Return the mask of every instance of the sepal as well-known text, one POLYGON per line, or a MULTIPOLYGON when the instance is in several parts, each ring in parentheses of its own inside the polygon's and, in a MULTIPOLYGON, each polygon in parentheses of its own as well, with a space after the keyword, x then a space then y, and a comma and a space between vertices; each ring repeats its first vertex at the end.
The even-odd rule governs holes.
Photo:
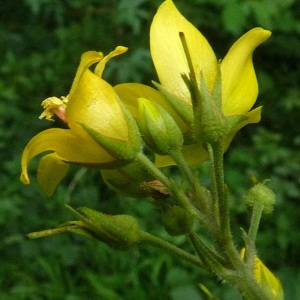
POLYGON ((132 161, 140 151, 142 147, 142 141, 137 124, 132 116, 125 106, 119 101, 121 108, 123 112, 123 115, 126 120, 128 128, 128 139, 116 139, 106 136, 102 133, 98 132, 92 128, 82 123, 80 124, 90 136, 101 146, 107 150, 110 154, 114 156, 118 159, 115 164, 108 166, 114 168, 123 166, 132 161))
MULTIPOLYGON (((214 85, 212 91, 210 91, 205 81, 205 79, 202 73, 200 75, 200 86, 199 93, 192 93, 196 95, 193 98, 193 106, 194 120, 193 131, 196 138, 201 141, 210 143, 214 143, 221 139, 228 131, 228 126, 226 118, 222 110, 222 95, 221 76, 219 72, 214 85)), ((193 83, 191 79, 190 86, 191 91, 192 89, 193 83)))
POLYGON ((174 110, 180 117, 189 128, 192 125, 193 121, 193 109, 191 103, 188 103, 177 97, 169 92, 168 90, 158 83, 154 81, 152 81, 153 84, 163 95, 174 110))

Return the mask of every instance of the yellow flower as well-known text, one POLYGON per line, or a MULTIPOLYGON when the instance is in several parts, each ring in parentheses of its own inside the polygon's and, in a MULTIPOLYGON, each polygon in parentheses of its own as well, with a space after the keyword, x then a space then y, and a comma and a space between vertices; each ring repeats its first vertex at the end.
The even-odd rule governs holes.
POLYGON ((38 181, 41 188, 47 195, 51 195, 59 182, 65 175, 68 169, 68 164, 73 163, 96 166, 101 168, 119 166, 133 159, 135 154, 140 150, 141 142, 136 123, 119 99, 112 86, 101 78, 105 66, 109 59, 128 50, 124 47, 118 47, 104 58, 102 52, 88 51, 83 54, 73 83, 69 95, 60 99, 53 97, 46 99, 42 104, 46 111, 40 116, 50 119, 54 113, 68 124, 68 129, 53 128, 44 131, 33 137, 24 149, 21 162, 22 168, 21 181, 26 184, 30 184, 27 167, 30 160, 41 153, 48 151, 53 151, 41 159, 38 169, 38 181), (88 67, 98 63, 93 73, 88 67), (106 146, 105 142, 114 146, 106 146), (115 151, 110 148, 117 147, 115 151), (116 154, 119 150, 120 156, 116 154))
MULTIPOLYGON (((190 71, 187 61, 187 56, 179 36, 181 31, 184 35, 199 88, 201 74, 209 91, 213 90, 219 72, 221 73, 222 107, 223 112, 226 117, 242 115, 246 119, 231 129, 225 141, 224 149, 227 148, 236 132, 242 127, 250 123, 260 122, 261 106, 250 111, 256 100, 258 93, 258 85, 252 61, 252 54, 256 47, 269 38, 272 33, 261 28, 254 28, 242 36, 231 48, 223 60, 219 63, 210 45, 204 36, 188 21, 179 12, 171 0, 166 0, 159 8, 152 22, 150 33, 151 54, 160 82, 160 88, 166 99, 156 91, 150 91, 150 87, 131 83, 118 85, 115 89, 126 106, 132 111, 136 110, 136 98, 143 97, 156 102, 168 110, 178 124, 184 134, 188 134, 192 127, 193 119, 192 101, 189 89, 182 78, 182 74, 188 75, 190 71)), ((182 150, 189 164, 199 164, 207 158, 207 153, 201 142, 194 144, 186 140, 182 150)), ((159 167, 172 164, 172 160, 166 156, 156 156, 156 163, 159 167)))

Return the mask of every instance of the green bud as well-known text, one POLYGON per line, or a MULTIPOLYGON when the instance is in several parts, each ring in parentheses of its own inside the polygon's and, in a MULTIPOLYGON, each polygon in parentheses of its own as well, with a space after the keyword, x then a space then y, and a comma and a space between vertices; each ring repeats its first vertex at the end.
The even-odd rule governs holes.
POLYGON ((123 167, 118 169, 108 170, 101 170, 102 177, 106 184, 111 188, 121 194, 125 196, 136 198, 143 197, 147 197, 151 195, 151 193, 145 184, 145 183, 150 181, 154 179, 144 167, 143 169, 138 162, 134 161, 133 162, 123 167))
POLYGON ((263 183, 259 183, 253 186, 248 192, 245 198, 245 202, 247 206, 252 207, 253 207, 255 202, 258 202, 262 204, 264 213, 269 214, 273 211, 273 209, 275 202, 275 195, 273 191, 265 185, 265 180, 263 183))
POLYGON ((139 103, 138 120, 138 125, 144 140, 149 147, 158 154, 163 155, 167 155, 171 152, 180 148, 183 142, 183 137, 181 132, 178 126, 174 120, 168 112, 159 105, 149 100, 142 98, 137 99, 139 103))
POLYGON ((190 232, 192 228, 194 220, 193 216, 187 211, 183 208, 179 206, 166 204, 162 205, 161 215, 160 213, 161 218, 166 230, 170 235, 175 236, 182 235, 190 232))
POLYGON ((97 211, 85 207, 79 208, 76 212, 73 208, 68 207, 82 222, 84 225, 93 236, 94 237, 109 245, 110 246, 120 250, 126 250, 130 248, 136 244, 140 239, 140 227, 138 223, 134 217, 127 215, 107 215, 97 211))

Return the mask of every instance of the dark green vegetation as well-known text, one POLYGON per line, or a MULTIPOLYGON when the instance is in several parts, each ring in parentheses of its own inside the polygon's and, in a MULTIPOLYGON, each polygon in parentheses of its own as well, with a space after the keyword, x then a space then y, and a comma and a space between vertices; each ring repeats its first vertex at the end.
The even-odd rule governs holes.
MULTIPOLYGON (((0 298, 9 300, 28 299, 106 299, 110 300, 125 299, 204 299, 198 292, 196 283, 203 283, 223 299, 239 299, 231 288, 215 283, 212 278, 150 247, 142 247, 126 252, 115 251, 96 241, 72 235, 57 236, 31 241, 26 240, 25 233, 53 227, 73 218, 63 206, 67 202, 74 207, 87 206, 108 213, 126 213, 136 216, 144 229, 162 236, 166 236, 153 206, 145 200, 122 199, 111 191, 103 184, 97 171, 87 171, 81 179, 77 179, 84 169, 74 167, 60 186, 54 196, 48 199, 38 189, 35 178, 36 163, 30 164, 32 184, 26 187, 19 182, 20 158, 23 148, 33 135, 53 125, 46 121, 40 121, 38 117, 42 110, 40 103, 45 97, 67 95, 82 52, 89 50, 98 50, 107 53, 118 45, 129 46, 129 52, 109 62, 105 75, 110 84, 131 81, 138 81, 148 84, 156 77, 149 53, 149 28, 151 20, 161 0, 1 0, 0 9, 0 236, 0 298)), ((274 32, 271 39, 258 48, 253 56, 260 86, 260 94, 256 105, 264 105, 261 124, 251 125, 239 132, 226 156, 226 180, 231 191, 232 207, 232 222, 238 237, 240 226, 247 228, 249 216, 242 202, 242 197, 251 185, 250 175, 255 174, 259 180, 272 179, 269 185, 277 193, 277 204, 273 213, 263 218, 258 238, 259 257, 282 279, 287 299, 300 299, 300 229, 300 132, 299 128, 300 106, 300 2, 296 0, 260 0, 173 0, 184 15, 204 33, 221 59, 228 48, 243 33, 254 26, 261 26, 274 32)), ((186 244, 183 238, 176 238, 178 245, 186 244)))

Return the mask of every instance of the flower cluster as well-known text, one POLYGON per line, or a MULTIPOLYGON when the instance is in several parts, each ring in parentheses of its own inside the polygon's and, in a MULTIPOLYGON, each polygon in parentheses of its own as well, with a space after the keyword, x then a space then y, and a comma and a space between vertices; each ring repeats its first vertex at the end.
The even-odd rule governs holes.
POLYGON ((69 129, 52 128, 39 133, 30 140, 23 152, 21 181, 26 184, 30 182, 27 169, 30 160, 41 153, 51 151, 41 159, 38 168, 37 176, 40 187, 47 195, 51 195, 68 170, 69 164, 78 164, 96 167, 103 170, 111 169, 115 170, 132 163, 137 154, 142 151, 145 143, 155 154, 155 163, 158 168, 174 164, 171 153, 180 150, 189 165, 199 164, 208 158, 207 144, 221 139, 225 151, 238 130, 247 124, 260 122, 261 106, 251 110, 258 96, 258 85, 252 61, 252 54, 256 47, 269 38, 270 32, 261 28, 254 28, 242 36, 230 49, 224 59, 220 62, 205 37, 188 21, 180 13, 171 0, 166 0, 159 8, 152 22, 150 33, 150 47, 152 57, 160 83, 153 82, 155 88, 137 83, 123 83, 113 87, 102 78, 106 63, 112 58, 127 51, 127 48, 119 46, 105 57, 101 52, 89 51, 83 54, 69 94, 65 98, 49 97, 42 104, 45 110, 41 117, 51 120, 54 115, 66 123, 69 129), (89 68, 95 64, 94 72, 89 68))
POLYGON ((246 299, 283 299, 283 292, 279 281, 256 256, 255 241, 262 211, 270 213, 275 202, 275 194, 262 183, 254 185, 245 198, 245 202, 253 212, 248 232, 242 229, 245 246, 241 257, 231 234, 227 189, 224 181, 223 156, 238 130, 248 124, 260 122, 262 106, 252 109, 258 96, 258 85, 252 59, 253 51, 271 36, 270 31, 259 28, 251 29, 236 41, 222 60, 217 59, 215 53, 206 39, 193 25, 182 16, 171 0, 164 0, 153 19, 150 31, 150 50, 159 81, 153 83, 153 87, 137 83, 121 83, 113 87, 102 78, 107 63, 113 58, 126 52, 127 47, 119 46, 105 56, 102 52, 90 51, 83 53, 69 95, 60 97, 50 97, 41 102, 44 110, 40 117, 51 121, 57 117, 66 124, 67 129, 57 128, 48 129, 33 137, 24 149, 21 162, 22 168, 21 181, 29 185, 28 164, 37 155, 47 153, 39 161, 37 179, 40 187, 47 196, 51 196, 67 172, 71 163, 100 169, 104 182, 119 193, 131 197, 150 197, 159 210, 162 224, 171 236, 186 235, 196 251, 196 256, 142 230, 134 218, 126 215, 110 216, 84 207, 77 210, 70 209, 81 220, 68 222, 56 229, 31 234, 31 238, 70 231, 97 239, 119 249, 127 249, 142 242, 147 242, 171 253, 218 276, 220 280, 226 281, 236 286, 246 299), (211 163, 211 191, 200 185, 190 166, 199 165, 209 158, 211 163), (173 164, 177 165, 188 185, 188 190, 180 187, 160 169, 173 164), (206 241, 197 235, 193 227, 197 221, 208 234, 217 247, 206 246, 206 241))

